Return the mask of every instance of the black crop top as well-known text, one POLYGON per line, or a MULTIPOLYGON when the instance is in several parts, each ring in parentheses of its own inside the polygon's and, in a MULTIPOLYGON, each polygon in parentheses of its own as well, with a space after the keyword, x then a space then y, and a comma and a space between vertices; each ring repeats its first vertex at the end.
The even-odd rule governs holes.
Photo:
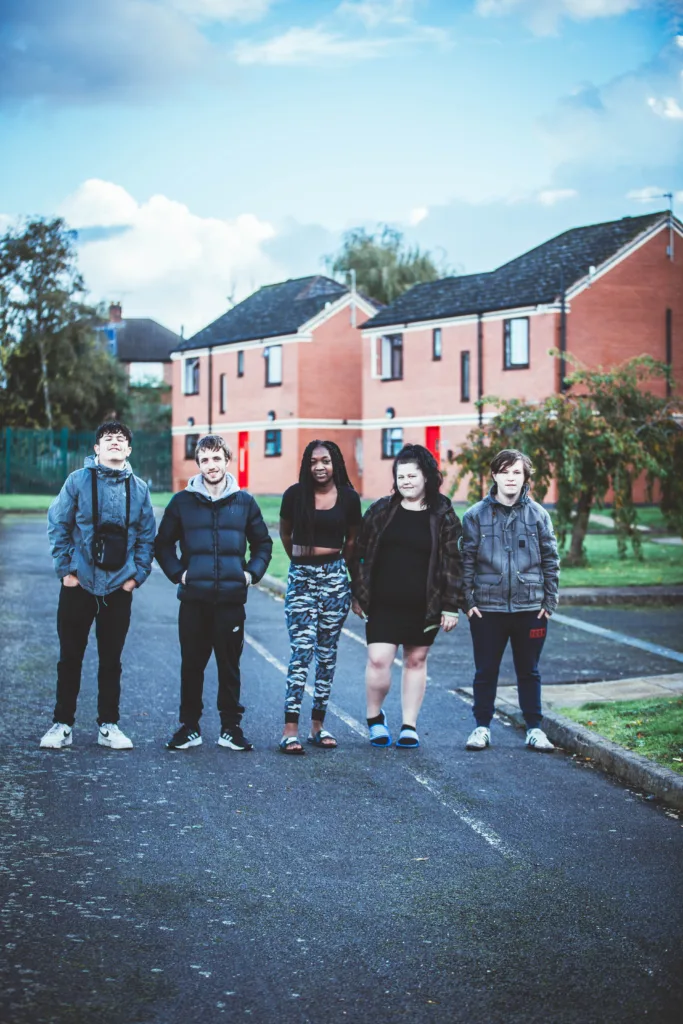
MULTIPOLYGON (((360 524, 362 518, 359 494, 350 487, 338 488, 337 501, 331 509, 325 510, 315 509, 314 521, 313 546, 341 550, 348 535, 350 527, 360 524)), ((292 542, 297 545, 304 546, 300 533, 300 525, 297 521, 297 500, 301 484, 297 483, 288 488, 283 494, 279 516, 293 525, 292 542)), ((296 555, 293 561, 300 561, 296 555)))

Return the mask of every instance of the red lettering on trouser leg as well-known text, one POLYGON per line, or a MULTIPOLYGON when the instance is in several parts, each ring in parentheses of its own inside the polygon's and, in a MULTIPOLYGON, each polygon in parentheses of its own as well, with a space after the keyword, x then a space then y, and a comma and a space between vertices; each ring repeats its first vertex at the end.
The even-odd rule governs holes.
POLYGON ((532 628, 529 633, 529 637, 533 639, 537 638, 541 638, 545 637, 546 633, 546 628, 532 628))

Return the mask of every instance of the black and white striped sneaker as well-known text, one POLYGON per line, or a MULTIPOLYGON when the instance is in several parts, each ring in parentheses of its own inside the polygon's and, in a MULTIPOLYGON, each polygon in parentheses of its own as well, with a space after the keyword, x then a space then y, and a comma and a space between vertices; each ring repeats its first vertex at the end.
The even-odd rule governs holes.
POLYGON ((220 746, 239 751, 249 751, 253 750, 253 745, 246 738, 240 726, 233 726, 222 730, 217 742, 220 746))
POLYGON ((202 739, 198 727, 189 727, 185 725, 181 726, 167 743, 165 747, 169 750, 183 750, 192 747, 198 746, 202 744, 202 739))

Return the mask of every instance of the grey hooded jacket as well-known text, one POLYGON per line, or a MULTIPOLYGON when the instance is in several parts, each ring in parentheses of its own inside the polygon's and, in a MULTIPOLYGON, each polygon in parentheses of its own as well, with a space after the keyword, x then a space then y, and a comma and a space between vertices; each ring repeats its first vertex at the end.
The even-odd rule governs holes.
POLYGON ((122 470, 110 469, 99 464, 92 455, 85 459, 84 468, 71 473, 48 510, 48 535, 56 574, 60 579, 71 573, 77 574, 81 587, 97 596, 104 596, 118 589, 129 579, 133 578, 140 587, 151 573, 156 525, 147 484, 133 474, 130 465, 126 462, 122 470), (94 565, 92 550, 94 537, 91 474, 92 468, 97 472, 99 521, 125 526, 126 510, 125 479, 131 477, 131 495, 127 558, 125 565, 119 570, 103 570, 94 565))
POLYGON ((559 560, 556 541, 550 516, 542 506, 529 498, 526 486, 517 503, 507 512, 495 498, 497 488, 494 484, 488 496, 468 509, 462 520, 462 552, 465 607, 469 610, 474 607, 487 611, 510 612, 538 610, 542 607, 552 613, 558 604, 559 574, 559 560))

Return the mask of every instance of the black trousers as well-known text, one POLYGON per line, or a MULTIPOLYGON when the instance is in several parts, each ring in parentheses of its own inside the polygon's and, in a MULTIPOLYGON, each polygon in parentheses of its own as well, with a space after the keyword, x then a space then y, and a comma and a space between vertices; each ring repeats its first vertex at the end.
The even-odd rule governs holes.
POLYGON ((202 698, 205 670, 212 652, 215 654, 218 673, 218 685, 217 706, 223 730, 238 725, 245 710, 240 701, 240 660, 243 649, 245 610, 243 605, 213 604, 196 601, 181 601, 179 611, 179 635, 181 651, 181 697, 179 718, 181 723, 190 727, 197 727, 204 707, 202 698))
POLYGON ((469 620, 473 645, 476 672, 473 685, 474 702, 473 713, 478 726, 489 726, 494 714, 499 669, 506 646, 510 640, 517 681, 519 703, 528 729, 539 726, 543 717, 541 706, 541 679, 538 666, 547 633, 548 621, 545 617, 538 619, 538 611, 506 613, 483 611, 480 619, 474 613, 469 620))
POLYGON ((60 645, 60 656, 57 668, 57 695, 53 721, 73 726, 81 682, 82 664, 92 624, 95 619, 99 665, 98 670, 98 723, 117 723, 119 719, 120 686, 122 669, 121 657, 130 622, 133 593, 120 589, 104 597, 96 597, 80 586, 68 587, 62 585, 58 604, 57 628, 60 645))

